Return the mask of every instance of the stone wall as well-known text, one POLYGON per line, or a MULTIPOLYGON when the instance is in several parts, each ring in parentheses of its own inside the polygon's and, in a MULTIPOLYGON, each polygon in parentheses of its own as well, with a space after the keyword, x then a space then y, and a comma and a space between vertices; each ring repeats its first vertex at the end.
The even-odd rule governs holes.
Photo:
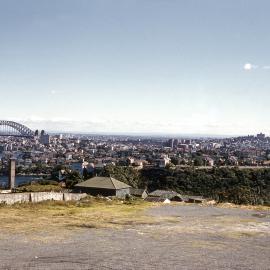
POLYGON ((48 200, 63 201, 69 201, 73 200, 77 201, 87 196, 88 195, 84 193, 80 194, 72 193, 67 193, 47 192, 37 192, 35 193, 16 193, 4 194, 0 194, 0 203, 10 204, 19 203, 34 202, 39 202, 48 200))
POLYGON ((49 192, 37 192, 33 193, 30 193, 30 201, 33 202, 39 202, 49 200, 62 201, 63 199, 63 193, 49 192))
POLYGON ((30 200, 30 193, 11 193, 9 194, 0 194, 0 203, 12 204, 16 203, 20 203, 29 202, 30 200))
POLYGON ((63 200, 66 201, 77 201, 87 196, 87 194, 85 193, 63 193, 64 197, 63 195, 63 200))

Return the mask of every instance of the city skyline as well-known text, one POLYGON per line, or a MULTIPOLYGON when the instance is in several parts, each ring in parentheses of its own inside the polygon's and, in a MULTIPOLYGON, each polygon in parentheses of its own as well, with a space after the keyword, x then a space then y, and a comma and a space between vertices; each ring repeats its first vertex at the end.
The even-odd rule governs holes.
POLYGON ((32 128, 41 128, 52 131, 124 133, 179 134, 240 135, 263 133, 269 134, 268 115, 270 111, 268 104, 270 73, 270 57, 268 51, 270 37, 268 27, 270 20, 267 12, 270 6, 268 1, 192 1, 165 1, 161 0, 137 1, 45 1, 0 1, 0 32, 1 36, 0 51, 0 90, 4 101, 0 109, 1 119, 20 121, 32 128))

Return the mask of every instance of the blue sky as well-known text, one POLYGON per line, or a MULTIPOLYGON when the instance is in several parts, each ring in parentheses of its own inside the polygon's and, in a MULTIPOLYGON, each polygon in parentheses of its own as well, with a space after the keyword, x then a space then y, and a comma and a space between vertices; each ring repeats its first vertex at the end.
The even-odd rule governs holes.
POLYGON ((101 132, 132 132, 194 134, 251 134, 261 131, 270 134, 268 116, 270 112, 269 99, 270 83, 270 19, 269 14, 270 4, 268 0, 121 0, 0 0, 0 89, 1 95, 0 118, 20 121, 33 128, 43 128, 50 130, 101 132))

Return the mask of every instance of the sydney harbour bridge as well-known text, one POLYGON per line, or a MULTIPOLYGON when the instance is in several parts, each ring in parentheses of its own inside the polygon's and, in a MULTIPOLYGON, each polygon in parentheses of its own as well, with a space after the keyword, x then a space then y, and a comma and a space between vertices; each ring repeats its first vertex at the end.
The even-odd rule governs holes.
POLYGON ((4 120, 0 120, 0 136, 6 136, 21 137, 25 137, 32 138, 35 136, 35 132, 33 131, 29 128, 24 125, 20 124, 16 122, 4 120))

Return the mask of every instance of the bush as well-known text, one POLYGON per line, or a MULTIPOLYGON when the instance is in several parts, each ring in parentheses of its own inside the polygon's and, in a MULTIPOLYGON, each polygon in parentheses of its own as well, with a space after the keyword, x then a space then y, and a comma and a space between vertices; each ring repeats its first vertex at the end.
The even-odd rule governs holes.
POLYGON ((37 184, 21 186, 21 187, 16 188, 16 192, 52 192, 50 191, 58 192, 62 191, 62 188, 60 186, 52 185, 41 185, 37 183, 37 184))

